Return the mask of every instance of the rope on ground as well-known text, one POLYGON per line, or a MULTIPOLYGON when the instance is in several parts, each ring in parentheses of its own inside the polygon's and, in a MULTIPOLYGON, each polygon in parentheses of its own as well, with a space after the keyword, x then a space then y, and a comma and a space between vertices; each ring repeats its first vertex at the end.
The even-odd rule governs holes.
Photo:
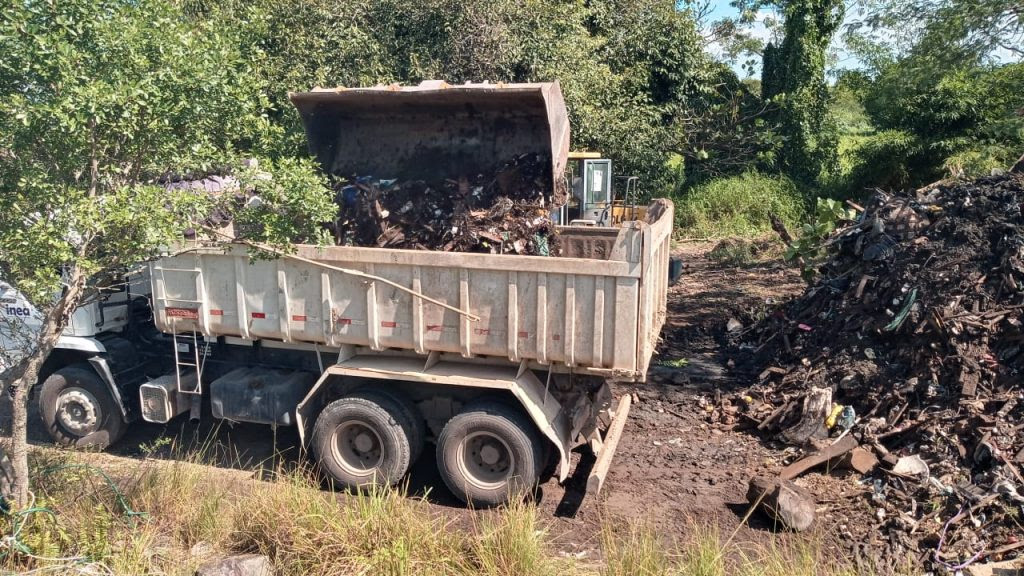
MULTIPOLYGON (((30 491, 30 503, 26 509, 15 512, 5 511, 6 515, 13 517, 11 534, 0 537, 0 559, 7 558, 11 552, 48 564, 28 571, 8 572, 0 569, 0 576, 11 574, 41 574, 54 571, 64 573, 72 572, 88 576, 113 575, 113 571, 103 563, 94 561, 85 556, 49 557, 35 554, 30 547, 21 540, 20 535, 29 518, 36 514, 46 514, 56 522, 57 512, 50 508, 35 505, 36 495, 30 491)), ((66 464, 42 469, 41 475, 46 476, 65 470, 84 470, 101 476, 113 494, 117 503, 125 517, 146 517, 148 513, 133 510, 128 503, 127 499, 121 490, 105 471, 89 464, 66 464)))
POLYGON ((147 512, 141 512, 133 510, 128 504, 127 499, 119 488, 104 470, 87 464, 65 464, 44 469, 41 473, 45 476, 62 470, 83 469, 101 476, 115 496, 115 499, 122 510, 124 515, 128 517, 147 516, 147 512))

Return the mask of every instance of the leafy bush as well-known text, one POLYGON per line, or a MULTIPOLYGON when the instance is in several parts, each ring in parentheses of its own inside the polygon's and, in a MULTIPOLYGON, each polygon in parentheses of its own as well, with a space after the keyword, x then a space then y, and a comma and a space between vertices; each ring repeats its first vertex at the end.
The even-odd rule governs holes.
POLYGON ((801 189, 786 176, 766 175, 751 171, 738 176, 720 179, 696 186, 683 193, 676 200, 676 225, 681 235, 691 237, 750 236, 771 232, 769 213, 775 213, 788 226, 797 226, 806 214, 806 203, 801 189))
POLYGON ((788 247, 784 254, 784 260, 789 261, 796 261, 801 267, 801 275, 808 283, 813 280, 818 267, 827 254, 822 243, 836 228, 839 222, 851 220, 857 215, 854 211, 845 207, 842 202, 833 199, 817 198, 814 212, 809 220, 802 224, 799 230, 799 236, 793 244, 788 247))
POLYGON ((1005 170, 1013 164, 1019 156, 1021 149, 999 144, 990 144, 980 143, 971 148, 956 153, 946 158, 943 164, 943 169, 949 174, 968 177, 974 177, 988 175, 994 171, 1005 170))
POLYGON ((923 179, 927 181, 937 175, 933 167, 929 166, 927 150, 923 142, 912 133, 898 130, 887 130, 864 138, 861 142, 850 150, 851 165, 849 173, 844 175, 846 193, 841 195, 861 196, 865 189, 876 187, 890 189, 905 188, 923 179))
POLYGON ((917 70, 912 59, 891 64, 882 71, 866 92, 864 105, 874 124, 884 130, 860 148, 858 166, 850 173, 850 186, 916 187, 947 176, 975 176, 988 173, 994 168, 1007 168, 1024 148, 1024 117, 1019 112, 1024 106, 1024 93, 1019 88, 1024 79, 1024 62, 991 66, 973 66, 924 74, 917 70))

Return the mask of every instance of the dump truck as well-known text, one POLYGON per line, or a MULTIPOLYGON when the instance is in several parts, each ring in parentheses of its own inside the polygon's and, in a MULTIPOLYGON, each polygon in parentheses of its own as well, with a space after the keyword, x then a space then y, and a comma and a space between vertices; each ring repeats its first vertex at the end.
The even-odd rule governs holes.
MULTIPOLYGON (((187 413, 198 418, 206 405, 216 419, 297 427, 301 441, 324 472, 343 487, 397 483, 431 445, 442 480, 458 498, 477 507, 498 504, 532 489, 546 473, 564 482, 571 473, 570 451, 586 444, 597 456, 588 478, 588 491, 600 491, 630 407, 630 395, 614 398, 609 382, 643 382, 665 317, 669 244, 673 219, 671 202, 657 199, 646 211, 646 218, 612 227, 559 227, 560 254, 531 256, 298 244, 269 258, 243 243, 185 245, 146 266, 144 271, 78 311, 45 367, 38 405, 48 431, 59 444, 106 446, 119 440, 132 420, 165 423, 187 413)), ((473 173, 520 154, 535 153, 551 159, 551 187, 563 186, 569 145, 569 121, 558 83, 450 85, 432 82, 413 87, 339 88, 290 94, 305 126, 310 150, 326 172, 389 175, 418 178, 473 173)), ((6 297, 19 308, 32 306, 12 293, 6 297)))

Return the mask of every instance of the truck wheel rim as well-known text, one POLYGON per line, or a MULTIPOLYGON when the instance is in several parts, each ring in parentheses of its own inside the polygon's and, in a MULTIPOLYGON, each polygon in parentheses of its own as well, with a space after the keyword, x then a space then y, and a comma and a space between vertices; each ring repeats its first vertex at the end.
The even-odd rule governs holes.
POLYGON ((335 461, 347 472, 356 476, 367 476, 380 466, 383 460, 383 443, 379 435, 372 426, 361 420, 350 420, 342 423, 335 429, 332 444, 335 461))
POLYGON ((514 470, 515 464, 513 453, 506 442, 498 436, 488 432, 475 432, 468 435, 463 441, 460 447, 459 465, 464 476, 470 484, 481 489, 494 489, 502 487, 506 483, 514 470))
POLYGON ((56 403, 56 416, 59 423, 68 431, 79 436, 85 436, 97 430, 102 419, 102 412, 98 401, 89 391, 78 387, 69 387, 58 395, 56 403))

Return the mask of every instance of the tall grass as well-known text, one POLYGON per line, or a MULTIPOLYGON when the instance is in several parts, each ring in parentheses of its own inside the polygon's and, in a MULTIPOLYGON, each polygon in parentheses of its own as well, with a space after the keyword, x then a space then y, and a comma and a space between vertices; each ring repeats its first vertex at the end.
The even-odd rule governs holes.
POLYGON ((756 236, 771 232, 769 213, 775 213, 791 229, 798 225, 806 213, 805 196, 795 183, 783 176, 771 176, 751 171, 738 176, 717 179, 681 192, 674 200, 676 213, 676 226, 680 235, 690 237, 756 236))
POLYGON ((174 461, 143 460, 141 465, 94 464, 98 457, 37 448, 32 456, 36 508, 51 511, 17 515, 0 515, 0 528, 9 536, 18 528, 17 537, 0 544, 0 573, 36 570, 50 573, 141 574, 191 575, 203 560, 233 553, 259 553, 269 556, 278 575, 373 575, 596 576, 727 576, 846 576, 843 562, 830 557, 822 537, 769 538, 754 544, 738 544, 696 524, 679 541, 668 539, 646 523, 609 519, 601 524, 598 546, 600 557, 587 563, 559 555, 552 544, 549 523, 531 502, 466 515, 442 512, 400 489, 377 489, 357 494, 339 493, 323 487, 318 476, 305 469, 272 471, 270 482, 240 471, 228 471, 201 465, 202 456, 185 454, 174 461))

